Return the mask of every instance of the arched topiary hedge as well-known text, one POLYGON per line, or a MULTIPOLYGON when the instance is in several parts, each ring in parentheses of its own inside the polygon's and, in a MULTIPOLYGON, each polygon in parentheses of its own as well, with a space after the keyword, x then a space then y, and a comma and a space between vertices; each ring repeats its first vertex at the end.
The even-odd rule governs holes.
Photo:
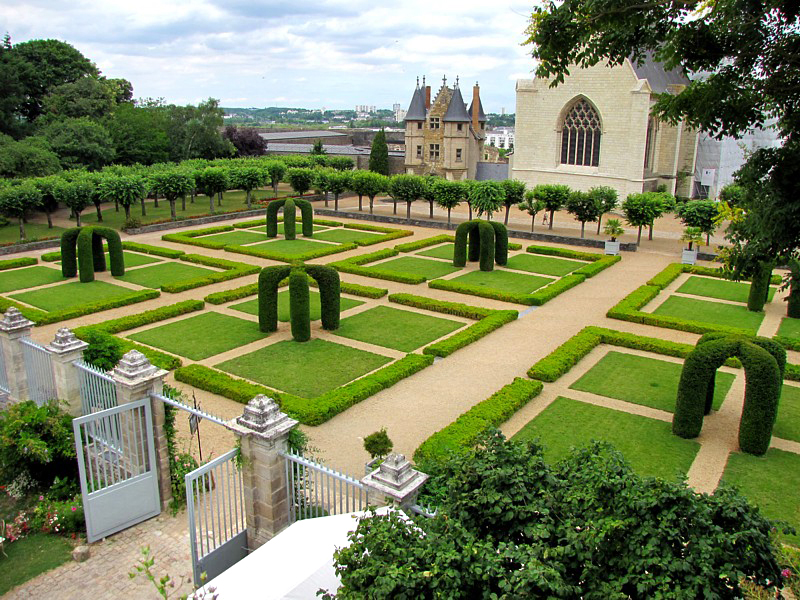
POLYGON ((278 285, 284 278, 289 277, 290 306, 290 320, 293 339, 300 342, 310 340, 310 311, 308 275, 316 280, 319 287, 321 303, 321 319, 323 329, 334 330, 339 327, 340 315, 340 281, 338 272, 331 267, 320 265, 282 266, 264 267, 259 276, 258 290, 259 308, 259 326, 261 331, 268 332, 276 331, 278 327, 278 285))
POLYGON ((61 236, 61 248, 62 276, 67 277, 73 277, 80 271, 80 282, 93 282, 95 272, 102 272, 106 270, 106 262, 103 247, 104 238, 108 245, 111 272, 113 276, 122 276, 125 272, 122 244, 118 232, 110 228, 104 227, 83 227, 67 229, 61 236))
POLYGON ((742 451, 750 454, 763 455, 769 447, 773 426, 776 419, 786 361, 786 350, 774 341, 764 338, 712 333, 703 336, 685 360, 680 380, 675 411, 672 424, 673 433, 684 438, 695 438, 701 433, 704 415, 710 412, 716 371, 729 357, 737 356, 743 364, 746 379, 744 404, 739 429, 739 444, 742 451))
POLYGON ((456 231, 453 265, 457 267, 464 267, 467 261, 480 261, 480 271, 492 271, 495 262, 500 265, 506 265, 508 257, 508 237, 507 228, 500 223, 475 219, 461 224, 456 231))
POLYGON ((310 202, 307 200, 299 198, 291 199, 286 199, 274 200, 267 205, 266 214, 266 228, 267 236, 271 238, 277 237, 278 225, 277 215, 280 208, 284 208, 284 232, 286 239, 295 239, 295 208, 299 208, 301 212, 302 224, 302 233, 304 237, 313 237, 313 209, 310 202))

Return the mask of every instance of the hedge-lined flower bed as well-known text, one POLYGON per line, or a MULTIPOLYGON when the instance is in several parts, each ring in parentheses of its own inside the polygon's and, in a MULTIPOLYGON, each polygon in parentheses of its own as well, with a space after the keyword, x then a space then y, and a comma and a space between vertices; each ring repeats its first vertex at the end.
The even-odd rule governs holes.
POLYGON ((0 260, 0 270, 4 270, 21 267, 29 266, 34 265, 38 263, 37 259, 33 257, 23 257, 19 258, 6 260, 0 260))
POLYGON ((533 294, 508 292, 466 284, 450 280, 435 279, 428 282, 429 287, 435 289, 439 289, 493 299, 503 301, 526 305, 533 305, 535 301, 533 298, 533 294))
POLYGON ((260 272, 261 267, 245 263, 193 254, 184 254, 179 260, 226 270, 174 283, 161 284, 161 290, 171 293, 175 293, 241 277, 260 272))
POLYGON ((117 333, 178 316, 201 310, 205 307, 203 300, 186 300, 180 302, 139 313, 105 321, 94 325, 79 327, 74 330, 76 333, 84 329, 89 328, 103 331, 107 333, 117 333))
POLYGON ((125 249, 142 253, 174 259, 177 259, 184 255, 184 251, 145 244, 127 241, 122 242, 123 249, 125 249))
POLYGON ((164 234, 161 239, 165 241, 178 243, 214 249, 223 249, 227 244, 226 242, 213 241, 198 239, 194 239, 202 236, 234 231, 233 225, 222 225, 213 227, 173 234, 164 234))
POLYGON ((329 265, 341 272, 375 278, 402 283, 413 284, 418 284, 427 281, 424 276, 418 275, 397 273, 392 271, 381 270, 379 266, 375 267, 366 267, 362 265, 398 255, 399 251, 393 248, 388 248, 375 252, 357 256, 344 260, 331 263, 329 265))
POLYGON ((263 246, 259 248, 236 245, 228 245, 224 247, 225 251, 253 256, 266 259, 275 260, 283 262, 301 262, 328 255, 348 251, 359 247, 353 243, 345 243, 343 244, 326 244, 326 247, 308 251, 298 255, 292 255, 270 250, 268 247, 263 246))
POLYGON ((405 253, 412 252, 423 248, 448 242, 453 243, 455 240, 455 236, 443 234, 435 236, 401 244, 394 246, 394 249, 400 252, 405 253))
POLYGON ((422 353, 440 357, 445 357, 466 346, 478 340, 506 324, 518 319, 518 312, 514 310, 499 310, 474 324, 443 340, 434 343, 424 348, 422 353))

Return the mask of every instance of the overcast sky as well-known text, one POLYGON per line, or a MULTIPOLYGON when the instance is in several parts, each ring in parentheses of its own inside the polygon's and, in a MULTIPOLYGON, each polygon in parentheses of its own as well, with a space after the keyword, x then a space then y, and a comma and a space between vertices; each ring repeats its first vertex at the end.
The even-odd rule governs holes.
POLYGON ((396 101, 407 108, 418 76, 426 75, 435 92, 446 73, 450 84, 458 74, 465 99, 476 79, 479 83, 486 112, 515 111, 515 79, 532 76, 533 61, 522 44, 532 3, 504 0, 491 2, 471 0, 404 0, 392 4, 371 0, 1 0, 0 27, 11 34, 13 44, 36 38, 54 38, 67 41, 96 63, 106 77, 124 77, 133 83, 135 97, 162 97, 172 103, 195 103, 208 97, 220 98, 222 106, 246 107, 289 106, 312 108, 351 108, 358 103, 388 108, 396 101))

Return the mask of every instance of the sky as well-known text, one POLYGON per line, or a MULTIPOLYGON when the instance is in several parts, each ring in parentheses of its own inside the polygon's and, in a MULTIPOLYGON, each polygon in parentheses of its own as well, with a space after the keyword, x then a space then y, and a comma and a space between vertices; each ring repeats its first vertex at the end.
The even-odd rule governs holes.
POLYGON ((514 0, 481 1, 473 0, 403 0, 391 3, 367 0, 5 0, 0 3, 0 30, 10 33, 13 43, 52 38, 69 42, 97 65, 106 77, 122 77, 132 82, 135 98, 162 97, 170 103, 187 104, 214 97, 227 107, 256 107, 277 106, 351 109, 359 103, 389 109, 395 102, 407 109, 418 77, 425 75, 435 94, 445 75, 450 86, 458 75, 465 100, 476 80, 480 83, 482 103, 486 112, 515 112, 515 80, 531 77, 534 64, 526 47, 522 46, 533 3, 514 0))

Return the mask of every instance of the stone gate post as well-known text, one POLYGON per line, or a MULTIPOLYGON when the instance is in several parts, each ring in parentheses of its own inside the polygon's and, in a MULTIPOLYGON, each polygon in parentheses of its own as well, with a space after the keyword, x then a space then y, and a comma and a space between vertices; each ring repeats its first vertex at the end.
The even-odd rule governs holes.
POLYGON ((392 453, 383 461, 379 467, 370 473, 361 480, 362 484, 376 491, 392 503, 402 508, 407 508, 413 505, 423 485, 429 476, 412 468, 411 463, 401 454, 392 453))
POLYGON ((68 328, 59 328, 54 339, 46 348, 51 354, 51 359, 53 368, 54 380, 58 399, 66 404, 65 410, 73 416, 81 416, 83 412, 80 391, 80 382, 78 370, 73 363, 77 360, 82 359, 84 350, 89 344, 79 339, 68 328))
POLYGON ((29 398, 27 377, 25 367, 22 347, 20 343, 20 338, 29 337, 34 323, 22 315, 17 308, 12 306, 7 309, 0 323, 0 347, 11 399, 17 402, 25 401, 29 398))

